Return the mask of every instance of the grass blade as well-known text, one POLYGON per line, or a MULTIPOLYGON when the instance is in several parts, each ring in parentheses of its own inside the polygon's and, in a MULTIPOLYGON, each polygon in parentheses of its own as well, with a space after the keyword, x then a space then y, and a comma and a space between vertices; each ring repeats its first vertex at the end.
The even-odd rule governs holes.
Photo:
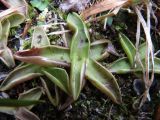
POLYGON ((30 105, 42 103, 42 101, 36 100, 24 100, 10 99, 0 99, 0 106, 2 107, 6 106, 4 107, 16 107, 29 106, 30 105))

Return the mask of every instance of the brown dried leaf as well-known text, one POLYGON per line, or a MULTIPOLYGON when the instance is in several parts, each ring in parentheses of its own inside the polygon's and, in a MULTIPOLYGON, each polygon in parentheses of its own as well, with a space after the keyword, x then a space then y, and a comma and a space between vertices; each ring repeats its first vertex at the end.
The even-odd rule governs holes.
POLYGON ((81 15, 83 19, 87 19, 89 16, 97 14, 108 10, 115 9, 116 7, 123 6, 125 4, 127 4, 128 0, 105 0, 103 1, 98 3, 85 10, 81 13, 81 15))

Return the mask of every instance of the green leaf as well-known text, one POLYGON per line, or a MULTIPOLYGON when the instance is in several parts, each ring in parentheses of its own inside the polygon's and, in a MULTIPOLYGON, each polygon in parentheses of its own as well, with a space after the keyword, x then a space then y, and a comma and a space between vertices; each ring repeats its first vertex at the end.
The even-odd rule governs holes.
MULTIPOLYGON (((139 65, 137 68, 132 69, 130 66, 129 62, 127 58, 122 58, 120 59, 119 59, 114 62, 108 67, 109 71, 113 73, 124 74, 132 72, 136 73, 135 74, 140 76, 142 73, 142 69, 139 65)), ((155 57, 154 60, 154 71, 156 74, 160 74, 160 59, 155 57)), ((145 67, 145 59, 143 59, 142 62, 145 67)), ((151 68, 151 66, 149 67, 151 68)), ((151 71, 151 69, 149 70, 151 71)))
POLYGON ((74 35, 73 35, 71 44, 70 49, 71 68, 70 77, 70 84, 71 90, 73 97, 74 101, 75 100, 79 97, 80 92, 82 88, 82 85, 85 73, 86 66, 86 62, 89 56, 90 44, 89 36, 88 33, 87 29, 85 25, 79 16, 75 13, 71 14, 69 14, 67 18, 67 22, 70 28, 74 31, 74 35))
MULTIPOLYGON (((1 13, 5 15, 5 16, 2 15, 0 28, 1 32, 0 33, 0 51, 2 51, 2 53, 0 55, 0 59, 9 67, 14 67, 15 65, 15 61, 14 61, 12 53, 10 49, 8 47, 7 49, 7 44, 9 33, 11 27, 17 26, 23 22, 25 18, 25 16, 17 11, 15 13, 15 9, 14 12, 9 9, 8 9, 10 12, 5 11, 1 13)), ((11 5, 9 0, 5 2, 8 2, 6 3, 10 5, 11 8, 13 6, 11 5)), ((15 2, 17 2, 16 0, 15 2)), ((20 7, 19 5, 18 7, 20 7)))
MULTIPOLYGON (((35 64, 43 66, 54 66, 61 65, 59 66, 69 67, 70 62, 70 52, 68 48, 64 47, 57 46, 51 45, 49 46, 37 48, 33 48, 29 50, 25 50, 19 51, 14 55, 16 59, 21 61, 24 62, 35 64)), ((101 60, 107 57, 105 49, 106 45, 106 41, 98 41, 100 42, 96 42, 92 43, 90 53, 90 58, 97 60, 101 60)))
POLYGON ((154 72, 158 74, 160 74, 160 58, 155 57, 154 60, 154 72))
POLYGON ((40 71, 40 67, 35 65, 34 65, 29 64, 25 65, 21 67, 19 67, 11 72, 8 76, 2 83, 0 87, 0 91, 3 91, 8 90, 19 84, 24 82, 28 80, 32 80, 30 79, 37 77, 41 75, 39 71, 40 71))
POLYGON ((10 23, 10 27, 15 27, 19 25, 24 22, 25 18, 25 17, 22 13, 16 12, 15 12, 12 14, 7 16, 7 20, 8 19, 10 23))
POLYGON ((5 19, 1 22, 2 28, 2 34, 0 38, 1 38, 0 41, 0 49, 2 49, 2 53, 0 55, 0 59, 5 63, 7 67, 14 67, 15 66, 15 62, 11 51, 7 46, 8 37, 10 29, 10 22, 6 19, 5 19))
POLYGON ((133 67, 135 54, 136 54, 136 50, 134 46, 130 40, 123 34, 119 34, 120 42, 122 46, 122 47, 126 54, 132 67, 133 67))
MULTIPOLYGON (((37 88, 33 88, 20 94, 18 99, 21 100, 39 100, 42 94, 42 92, 43 92, 41 87, 35 87, 37 88)), ((31 109, 35 106, 33 105, 29 106, 26 107, 29 109, 31 109)))
POLYGON ((9 34, 10 28, 10 24, 9 20, 5 19, 6 20, 1 21, 2 27, 2 32, 1 36, 0 43, 1 48, 4 48, 7 44, 9 34))
POLYGON ((26 1, 24 0, 4 0, 6 1, 2 0, 1 3, 6 4, 6 2, 9 8, 5 10, 2 12, 1 11, 0 18, 3 18, 11 14, 16 13, 20 13, 26 16, 27 16, 28 12, 28 5, 26 1))
POLYGON ((115 102, 117 103, 121 103, 122 101, 121 95, 119 87, 115 78, 112 74, 111 72, 110 72, 105 68, 97 62, 91 59, 90 59, 87 65, 86 73, 85 73, 88 80, 98 89, 105 94, 115 102))
POLYGON ((12 7, 25 6, 27 4, 25 0, 13 0, 15 1, 11 0, 4 0, 7 1, 8 4, 12 7))
POLYGON ((55 97, 52 97, 52 95, 49 89, 45 80, 41 77, 42 78, 40 78, 45 91, 47 96, 49 100, 52 104, 52 105, 57 106, 59 103, 59 101, 58 96, 59 98, 58 94, 57 87, 55 87, 55 95, 56 93, 55 97))
POLYGON ((38 48, 33 48, 29 50, 19 51, 14 55, 15 59, 25 62, 34 64, 42 66, 60 66, 69 67, 70 60, 69 53, 69 49, 64 47, 55 46, 51 45, 53 46, 49 46, 38 48))
POLYGON ((9 99, 0 99, 0 106, 3 107, 3 106, 8 107, 15 107, 28 106, 30 105, 42 103, 42 101, 32 100, 23 100, 9 99))
POLYGON ((127 58, 122 58, 120 59, 119 59, 115 61, 108 67, 109 71, 113 73, 124 74, 128 73, 132 71, 131 67, 127 58))
POLYGON ((79 62, 78 63, 75 59, 75 61, 72 61, 71 67, 70 82, 71 90, 73 97, 74 100, 77 100, 81 91, 84 78, 85 73, 84 75, 86 68, 86 63, 85 61, 79 62))
POLYGON ((30 2, 33 7, 35 7, 41 11, 43 11, 46 7, 47 9, 48 4, 49 6, 49 1, 47 0, 31 0, 30 2))
POLYGON ((90 58, 94 59, 95 60, 101 60, 106 58, 107 56, 108 58, 108 54, 109 55, 107 51, 105 51, 105 49, 108 43, 108 41, 104 40, 100 40, 96 41, 92 43, 91 44, 90 54, 90 58))
POLYGON ((11 51, 8 47, 7 47, 3 49, 1 54, 0 57, 0 58, 4 63, 7 67, 11 68, 15 66, 15 63, 12 52, 11 51))
POLYGON ((0 43, 0 49, 2 49, 2 54, 1 52, 0 59, 9 67, 13 67, 15 66, 15 62, 11 51, 8 47, 7 49, 7 44, 10 28, 11 27, 13 27, 18 25, 23 22, 25 18, 22 14, 18 13, 13 13, 9 15, 8 15, 1 19, 1 28, 0 28, 2 31, 1 30, 0 43))
MULTIPOLYGON (((42 94, 42 89, 40 87, 36 87, 36 88, 31 89, 21 94, 20 93, 19 100, 14 100, 12 105, 9 105, 12 103, 10 103, 12 99, 5 99, 3 100, 6 100, 6 101, 5 105, 0 105, 0 112, 3 112, 9 114, 14 115, 17 109, 17 107, 27 106, 25 107, 29 109, 30 109, 35 105, 32 105, 36 102, 40 103, 39 102, 41 101, 38 101, 40 97, 42 94), (28 104, 28 102, 33 102, 33 104, 26 105, 22 105, 20 104, 25 104, 25 101, 27 101, 26 103, 28 104), (8 101, 9 100, 9 103, 8 101)), ((1 101, 3 102, 5 101, 3 101, 1 101)))
MULTIPOLYGON (((154 60, 154 73, 159 74, 160 74, 160 58, 155 57, 154 60)), ((134 70, 137 72, 141 72, 142 70, 139 66, 134 70)), ((145 59, 142 60, 143 66, 147 67, 145 65, 145 59)), ((151 69, 149 70, 151 73, 152 69, 152 66, 151 63, 149 68, 151 69)))
POLYGON ((4 106, 0 106, 0 112, 11 115, 15 115, 13 114, 15 113, 17 108, 15 107, 10 107, 6 106, 8 107, 4 106))
POLYGON ((55 68, 57 67, 51 68, 44 68, 46 67, 42 68, 42 70, 43 74, 49 78, 55 85, 62 89, 62 90, 68 94, 69 94, 69 78, 67 73, 64 69, 60 68, 55 68))
POLYGON ((146 43, 144 43, 140 45, 139 48, 139 52, 140 58, 141 60, 145 59, 146 53, 146 47, 147 49, 146 43))
POLYGON ((32 40, 31 47, 44 47, 50 45, 50 43, 45 31, 44 31, 43 27, 37 26, 39 27, 35 27, 33 34, 32 40))

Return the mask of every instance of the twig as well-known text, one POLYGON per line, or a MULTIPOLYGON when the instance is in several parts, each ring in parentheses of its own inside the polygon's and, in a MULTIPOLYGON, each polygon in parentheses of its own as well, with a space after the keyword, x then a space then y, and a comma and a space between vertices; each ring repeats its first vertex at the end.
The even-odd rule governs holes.
MULTIPOLYGON (((141 30, 140 25, 140 21, 141 20, 137 19, 137 26, 136 39, 136 52, 135 59, 140 65, 142 69, 143 75, 143 76, 144 83, 146 78, 145 77, 145 69, 140 58, 139 51, 139 47, 140 33, 141 30)), ((137 64, 135 64, 135 67, 137 67, 137 64)))
POLYGON ((27 21, 22 34, 22 38, 23 40, 26 36, 28 31, 31 26, 32 22, 32 20, 29 20, 27 21))
MULTIPOLYGON (((63 35, 62 33, 62 37, 64 42, 65 47, 68 47, 68 45, 65 33, 63 35)), ((60 25, 61 30, 64 31, 65 31, 64 26, 62 25, 60 25)))
MULTIPOLYGON (((153 81, 154 77, 154 55, 152 42, 150 32, 150 16, 151 10, 150 12, 151 8, 150 10, 151 6, 149 2, 147 5, 147 24, 145 21, 142 15, 137 6, 134 8, 136 13, 137 13, 138 17, 139 21, 140 19, 140 23, 141 23, 145 33, 146 37, 147 48, 146 53, 146 59, 145 57, 146 65, 146 85, 145 83, 146 87, 146 91, 145 93, 146 93, 149 100, 150 100, 149 94, 148 92, 151 85, 153 81), (150 59, 150 55, 151 57, 152 73, 151 80, 149 80, 149 75, 150 59)), ((145 94, 144 97, 146 96, 145 94)))
POLYGON ((0 2, 4 4, 7 8, 10 8, 12 6, 5 0, 0 0, 0 2))
POLYGON ((108 116, 108 120, 111 120, 111 111, 112 113, 113 103, 110 108, 108 116))
POLYGON ((85 22, 87 23, 96 21, 100 21, 108 17, 111 17, 117 14, 122 6, 120 6, 112 10, 110 10, 107 14, 97 17, 96 17, 92 19, 86 20, 85 22))
POLYGON ((70 32, 70 30, 66 30, 62 31, 58 31, 52 32, 46 35, 56 35, 63 34, 67 32, 70 32))

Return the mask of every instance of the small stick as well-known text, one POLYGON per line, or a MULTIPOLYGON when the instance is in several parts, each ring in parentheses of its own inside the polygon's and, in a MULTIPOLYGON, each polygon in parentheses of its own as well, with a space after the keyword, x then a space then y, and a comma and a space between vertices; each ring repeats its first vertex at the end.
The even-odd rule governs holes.
POLYGON ((28 31, 31 26, 32 22, 32 20, 28 20, 30 21, 27 21, 22 34, 22 38, 24 39, 27 34, 28 31))
POLYGON ((4 4, 4 6, 7 6, 5 7, 10 8, 12 6, 9 4, 8 3, 6 0, 0 0, 0 2, 4 4))

